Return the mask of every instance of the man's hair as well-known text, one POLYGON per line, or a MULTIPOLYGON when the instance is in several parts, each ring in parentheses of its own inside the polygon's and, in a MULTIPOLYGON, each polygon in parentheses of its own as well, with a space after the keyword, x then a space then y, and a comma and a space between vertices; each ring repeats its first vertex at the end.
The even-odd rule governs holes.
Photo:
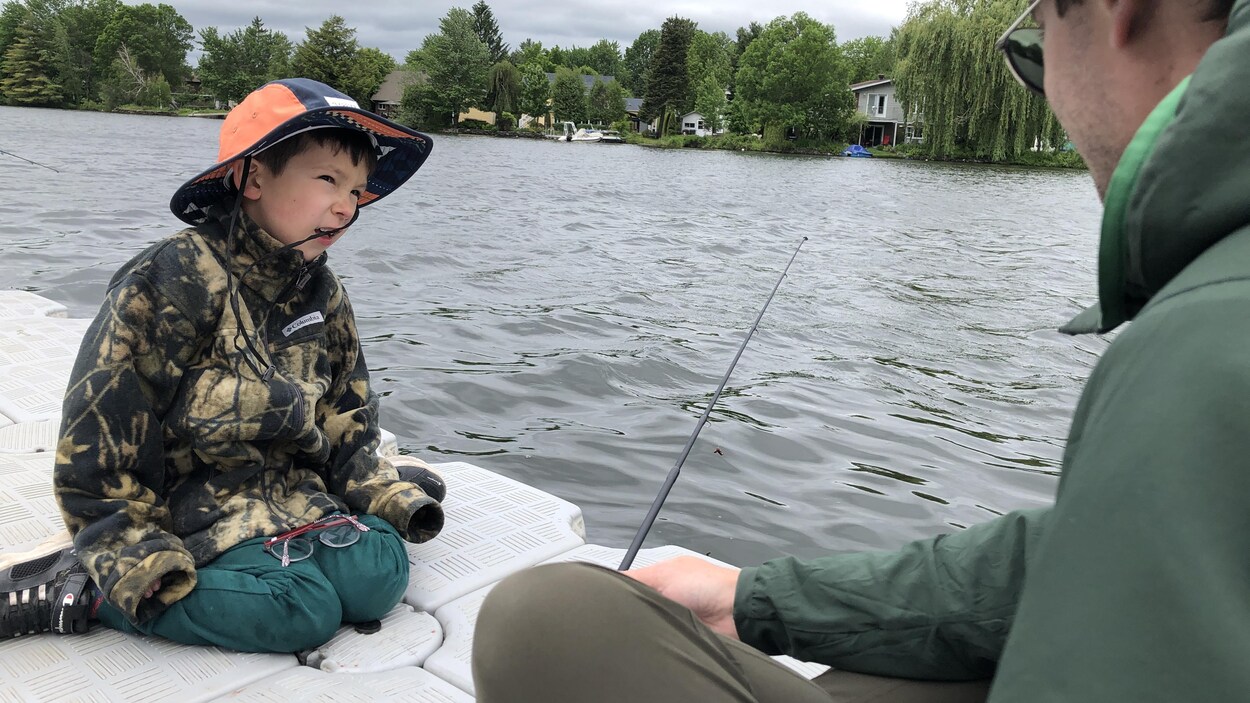
MULTIPOLYGON (((1193 4, 1203 7, 1204 13, 1201 18, 1203 22, 1226 21, 1229 17, 1235 0, 1204 0, 1193 4)), ((1069 8, 1074 5, 1081 4, 1084 0, 1056 0, 1057 13, 1060 17, 1064 16, 1069 8)))
POLYGON ((366 165, 368 172, 372 173, 377 164, 378 158, 373 142, 369 135, 360 131, 343 128, 323 128, 308 131, 286 139, 256 154, 253 159, 263 164, 276 175, 280 174, 292 158, 308 149, 311 144, 327 147, 336 155, 345 149, 351 157, 353 165, 358 165, 363 161, 366 165))

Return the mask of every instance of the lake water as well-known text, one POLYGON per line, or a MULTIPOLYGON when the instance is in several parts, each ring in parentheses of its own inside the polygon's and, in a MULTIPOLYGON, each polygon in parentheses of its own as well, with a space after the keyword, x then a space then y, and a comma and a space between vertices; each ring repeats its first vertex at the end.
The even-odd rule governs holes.
MULTIPOLYGON (((331 250, 331 263, 351 294, 387 428, 399 435, 401 448, 431 461, 466 460, 566 498, 584 508, 590 541, 623 548, 629 541, 791 253, 804 235, 805 243, 690 456, 647 544, 675 543, 744 566, 784 553, 813 557, 833 551, 886 548, 1052 499, 1065 435, 1082 384, 1106 340, 1060 336, 1054 329, 1094 298, 1099 205, 1086 173, 880 160, 803 157, 441 136, 428 163, 403 190, 366 209, 356 227, 331 250)), ((0 154, 0 286, 30 290, 69 306, 72 316, 93 316, 114 270, 151 242, 180 228, 166 205, 175 187, 213 162, 219 121, 0 108, 0 149, 58 168, 58 174, 0 154)))

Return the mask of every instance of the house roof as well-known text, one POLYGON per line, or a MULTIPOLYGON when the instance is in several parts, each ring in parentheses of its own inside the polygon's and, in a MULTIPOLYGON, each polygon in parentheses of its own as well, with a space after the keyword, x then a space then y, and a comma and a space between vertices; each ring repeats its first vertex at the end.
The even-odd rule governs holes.
MULTIPOLYGON (((617 81, 613 75, 606 75, 596 76, 583 74, 581 77, 583 81, 584 87, 588 90, 593 87, 594 82, 597 78, 606 84, 617 81)), ((553 84, 556 78, 556 74, 549 72, 545 74, 549 82, 553 84)))
POLYGON ((850 89, 853 91, 858 91, 864 89, 892 83, 892 79, 887 78, 885 79, 878 79, 851 84, 850 89))
POLYGON ((640 112, 643 101, 641 98, 626 98, 625 102, 626 106, 626 112, 630 112, 635 113, 640 112))
POLYGON ((374 102, 397 103, 401 101, 406 87, 412 83, 423 82, 426 78, 421 74, 407 69, 399 68, 388 74, 381 85, 371 98, 374 102))
POLYGON ((702 114, 698 112, 693 111, 685 114, 680 117, 684 121, 685 118, 692 116, 696 116, 701 119, 704 118, 702 114))

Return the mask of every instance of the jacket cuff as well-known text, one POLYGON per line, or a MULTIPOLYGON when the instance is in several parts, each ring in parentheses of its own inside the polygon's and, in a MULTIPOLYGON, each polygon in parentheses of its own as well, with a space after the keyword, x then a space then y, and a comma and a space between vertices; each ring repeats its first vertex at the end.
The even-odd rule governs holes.
POLYGON ((406 541, 417 543, 422 543, 434 538, 442 529, 444 522, 444 514, 440 503, 427 495, 415 484, 404 482, 396 482, 393 487, 398 489, 382 502, 377 515, 392 525, 406 541))
POLYGON ((741 569, 736 586, 733 607, 733 617, 737 633, 741 641, 771 655, 780 654, 776 649, 773 642, 768 638, 762 636, 766 629, 761 623, 776 620, 776 612, 767 598, 757 592, 756 583, 759 577, 760 567, 747 567, 741 569))
POLYGON ((108 602, 121 611, 132 624, 138 625, 150 620, 189 594, 196 584, 197 576, 194 564, 189 555, 180 551, 162 551, 151 554, 129 569, 116 580, 104 595, 108 602), (150 598, 143 597, 149 586, 159 578, 161 585, 157 592, 150 598))

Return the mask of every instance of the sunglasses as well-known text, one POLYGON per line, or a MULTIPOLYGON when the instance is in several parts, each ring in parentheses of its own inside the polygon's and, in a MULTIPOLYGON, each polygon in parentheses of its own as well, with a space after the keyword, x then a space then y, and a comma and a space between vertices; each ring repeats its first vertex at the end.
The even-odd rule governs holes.
POLYGON ((1038 8, 1040 0, 1034 0, 1023 13, 1007 30, 996 43, 996 49, 1002 51, 1009 69, 1017 81, 1027 89, 1044 97, 1043 32, 1038 28, 1023 28, 1019 26, 1038 8))
POLYGON ((354 544, 359 540, 360 532, 370 531, 369 527, 361 523, 352 516, 336 514, 328 516, 268 539, 262 544, 265 551, 281 561, 283 568, 294 562, 301 561, 310 557, 314 549, 314 542, 309 538, 313 532, 317 532, 318 541, 329 547, 342 548, 354 544))

